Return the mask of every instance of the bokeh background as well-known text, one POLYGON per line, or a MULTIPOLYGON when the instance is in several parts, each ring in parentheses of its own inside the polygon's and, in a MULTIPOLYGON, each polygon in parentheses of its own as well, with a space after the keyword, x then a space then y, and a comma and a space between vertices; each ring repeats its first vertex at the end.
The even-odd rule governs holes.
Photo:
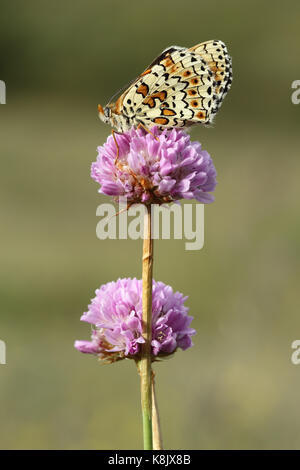
POLYGON ((97 118, 97 103, 105 104, 114 93, 138 74, 166 47, 173 44, 188 46, 213 38, 225 41, 233 58, 234 82, 212 128, 195 128, 190 132, 212 155, 219 174, 215 203, 205 208, 205 247, 199 251, 185 251, 184 241, 157 241, 155 248, 155 279, 164 281, 189 296, 188 305, 198 332, 194 347, 156 366, 159 402, 165 448, 171 449, 300 449, 300 367, 291 363, 291 341, 300 338, 299 295, 299 238, 300 234, 299 145, 300 106, 291 103, 291 83, 299 77, 299 28, 300 6, 298 0, 276 1, 181 1, 175 0, 144 2, 133 0, 1 1, 0 16, 0 78, 7 84, 7 105, 0 105, 1 199, 1 299, 0 338, 7 343, 7 365, 0 365, 0 448, 5 449, 134 449, 142 447, 139 382, 133 362, 125 361, 109 366, 101 366, 94 357, 82 355, 73 348, 74 339, 88 339, 90 329, 78 320, 100 284, 125 276, 141 276, 141 241, 101 241, 96 238, 96 206, 109 199, 98 196, 96 184, 89 177, 90 165, 96 156, 95 148, 104 142, 111 130, 97 118))

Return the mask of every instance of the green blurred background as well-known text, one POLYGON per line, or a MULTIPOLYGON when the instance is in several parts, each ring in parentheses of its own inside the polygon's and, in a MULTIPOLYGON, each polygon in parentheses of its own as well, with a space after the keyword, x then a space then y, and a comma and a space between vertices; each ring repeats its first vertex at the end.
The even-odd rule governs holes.
POLYGON ((139 383, 134 364, 127 360, 110 366, 101 366, 94 357, 82 355, 73 348, 74 339, 88 339, 90 329, 78 320, 99 285, 123 276, 141 276, 141 241, 101 241, 96 238, 96 207, 109 198, 100 197, 89 175, 90 165, 96 156, 96 147, 104 142, 111 130, 97 118, 97 103, 105 104, 116 91, 143 70, 161 50, 172 44, 188 46, 213 38, 225 41, 233 58, 234 79, 232 88, 212 128, 192 128, 192 138, 200 140, 213 157, 219 175, 215 204, 205 207, 205 247, 199 251, 185 251, 184 241, 157 241, 155 248, 155 278, 165 282, 189 296, 188 303, 198 333, 193 348, 156 366, 159 402, 165 448, 171 449, 251 449, 300 448, 300 367, 291 363, 291 341, 300 338, 299 297, 299 170, 299 137, 300 107, 291 103, 291 83, 299 78, 300 5, 298 0, 276 1, 150 1, 8 1, 2 0, 0 8, 0 78, 7 84, 7 105, 0 105, 1 199, 1 301, 0 338, 7 343, 7 365, 0 365, 0 448, 5 449, 133 449, 142 447, 139 383))

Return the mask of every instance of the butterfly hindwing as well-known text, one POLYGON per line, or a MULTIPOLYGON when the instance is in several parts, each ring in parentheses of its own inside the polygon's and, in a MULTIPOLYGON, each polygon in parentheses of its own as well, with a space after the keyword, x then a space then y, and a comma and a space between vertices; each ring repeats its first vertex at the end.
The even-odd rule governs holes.
POLYGON ((216 82, 215 92, 217 96, 213 111, 215 113, 217 112, 231 85, 232 81, 232 62, 227 50, 226 46, 222 41, 216 40, 212 40, 196 45, 190 49, 203 58, 214 75, 216 82))
POLYGON ((148 95, 144 99, 142 103, 141 118, 162 126, 173 127, 182 127, 198 122, 206 123, 210 122, 213 98, 214 78, 213 73, 207 66, 207 65, 200 55, 183 48, 175 49, 174 45, 172 53, 167 57, 163 58, 158 65, 164 67, 163 72, 155 83, 153 83, 148 95))

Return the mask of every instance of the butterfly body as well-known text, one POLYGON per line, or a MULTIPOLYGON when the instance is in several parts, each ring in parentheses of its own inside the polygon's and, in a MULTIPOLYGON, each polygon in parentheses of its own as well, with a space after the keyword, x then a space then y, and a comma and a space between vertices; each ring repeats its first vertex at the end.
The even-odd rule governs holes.
POLYGON ((155 125, 161 128, 186 127, 199 123, 204 124, 210 124, 222 103, 225 96, 231 85, 232 79, 231 59, 223 42, 215 40, 199 44, 189 49, 177 46, 173 46, 165 50, 127 89, 114 103, 110 103, 103 109, 100 104, 98 108, 100 120, 110 124, 117 132, 123 132, 128 130, 133 126, 137 127, 140 125, 149 129, 155 125))

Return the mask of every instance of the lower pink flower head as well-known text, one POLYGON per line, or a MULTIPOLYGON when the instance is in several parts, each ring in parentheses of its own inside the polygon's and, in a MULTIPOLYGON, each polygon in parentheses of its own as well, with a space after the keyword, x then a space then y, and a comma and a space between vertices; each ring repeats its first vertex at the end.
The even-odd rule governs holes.
POLYGON ((98 148, 98 154, 97 161, 92 164, 91 171, 91 177, 101 185, 99 192, 106 195, 127 198, 128 203, 161 204, 183 199, 195 199, 202 203, 210 203, 215 199, 210 193, 214 191, 216 184, 216 171, 212 160, 207 151, 203 150, 200 143, 191 141, 189 134, 178 129, 160 131, 157 127, 152 127, 150 133, 143 130, 133 128, 129 131, 122 134, 114 134, 120 151, 117 158, 117 148, 113 136, 109 136, 106 143, 98 148))
MULTIPOLYGON (((80 319, 94 325, 91 341, 76 341, 75 346, 79 351, 96 355, 107 362, 114 362, 121 359, 128 358, 138 359, 141 351, 141 344, 145 342, 142 333, 142 280, 126 278, 105 284, 96 291, 96 296, 88 307, 88 311, 80 319)), ((179 292, 174 292, 171 287, 161 282, 153 282, 152 305, 152 353, 153 359, 174 353, 178 347, 184 350, 192 346, 191 336, 195 334, 195 330, 189 327, 193 317, 188 316, 188 309, 184 304, 186 298, 179 292)))

